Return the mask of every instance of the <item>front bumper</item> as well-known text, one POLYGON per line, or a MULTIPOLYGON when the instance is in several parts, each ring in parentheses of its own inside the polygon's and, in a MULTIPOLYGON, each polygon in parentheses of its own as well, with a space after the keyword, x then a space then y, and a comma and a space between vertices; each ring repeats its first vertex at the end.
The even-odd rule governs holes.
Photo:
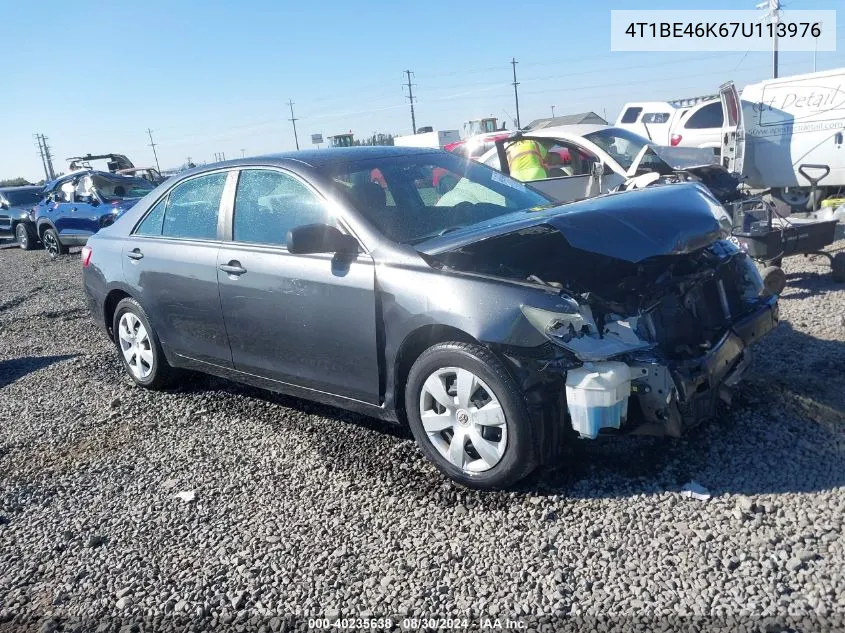
MULTIPOLYGON (((678 436, 686 429, 695 426, 705 420, 716 416, 719 401, 730 399, 730 388, 737 384, 751 364, 750 346, 778 325, 779 317, 777 296, 766 299, 752 312, 737 320, 712 349, 705 355, 691 360, 670 362, 663 365, 668 371, 664 390, 645 389, 633 394, 639 401, 645 424, 641 429, 631 429, 635 432, 659 433, 678 436), (666 391, 657 395, 654 391, 666 391)), ((643 364, 661 366, 661 362, 652 360, 643 364)))

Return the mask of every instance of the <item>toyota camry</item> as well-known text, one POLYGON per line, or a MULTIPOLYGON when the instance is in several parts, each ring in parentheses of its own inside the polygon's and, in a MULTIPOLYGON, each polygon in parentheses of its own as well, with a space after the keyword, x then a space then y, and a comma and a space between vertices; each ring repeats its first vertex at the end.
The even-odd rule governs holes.
POLYGON ((490 168, 438 150, 383 147, 313 151, 248 158, 196 168, 163 183, 114 222, 91 237, 82 253, 84 284, 92 314, 111 339, 131 380, 143 387, 157 390, 173 383, 183 368, 208 373, 409 425, 422 453, 448 476, 469 487, 498 488, 513 484, 539 465, 559 460, 561 445, 607 435, 646 433, 674 436, 715 415, 750 363, 749 346, 778 324, 777 297, 766 293, 754 264, 726 239, 724 209, 702 185, 691 183, 658 186, 559 205, 536 190, 490 168))

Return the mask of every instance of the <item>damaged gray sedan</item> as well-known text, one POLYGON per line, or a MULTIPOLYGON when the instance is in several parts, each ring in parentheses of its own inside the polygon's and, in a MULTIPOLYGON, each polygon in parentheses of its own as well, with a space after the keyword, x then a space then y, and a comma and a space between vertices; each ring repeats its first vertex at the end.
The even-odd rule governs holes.
POLYGON ((696 184, 657 186, 559 206, 537 191, 491 169, 444 152, 403 148, 350 148, 243 159, 194 169, 161 185, 117 221, 91 237, 82 254, 85 288, 93 316, 114 342, 129 377, 143 388, 162 388, 174 382, 184 367, 409 425, 423 453, 446 475, 467 486, 496 489, 513 484, 541 464, 555 462, 566 442, 630 432, 675 435, 711 417, 750 364, 748 346, 774 328, 778 318, 777 297, 766 294, 754 264, 725 238, 723 209, 705 188, 696 184))

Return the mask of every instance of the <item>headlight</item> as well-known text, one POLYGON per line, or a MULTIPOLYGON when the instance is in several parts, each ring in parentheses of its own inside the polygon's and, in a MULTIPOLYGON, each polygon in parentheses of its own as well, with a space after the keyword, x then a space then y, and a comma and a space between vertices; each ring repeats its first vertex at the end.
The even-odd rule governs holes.
POLYGON ((573 353, 576 357, 585 362, 590 361, 604 360, 621 354, 652 347, 651 343, 641 340, 636 333, 637 317, 627 319, 618 318, 605 324, 604 331, 600 333, 589 306, 585 305, 577 305, 577 310, 573 312, 554 312, 524 305, 520 307, 527 320, 551 341, 573 353))
POLYGON ((526 305, 520 307, 526 318, 535 328, 548 337, 560 341, 567 342, 573 338, 596 332, 596 326, 588 306, 583 312, 573 299, 574 309, 570 312, 554 312, 526 305))

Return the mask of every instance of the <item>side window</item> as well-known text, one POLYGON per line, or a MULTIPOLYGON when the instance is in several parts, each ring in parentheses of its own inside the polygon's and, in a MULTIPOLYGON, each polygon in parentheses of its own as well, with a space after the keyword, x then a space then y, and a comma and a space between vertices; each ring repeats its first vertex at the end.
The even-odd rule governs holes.
POLYGON ((721 128, 723 123, 723 115, 721 102, 714 102, 703 107, 689 117, 684 127, 690 129, 721 128))
POLYGON ((670 117, 670 113, 648 113, 643 115, 642 122, 648 124, 660 124, 668 122, 670 117))
POLYGON ((169 195, 161 232, 162 236, 198 239, 216 239, 218 214, 221 197, 227 175, 226 171, 194 178, 176 186, 169 195))
MULTIPOLYGON (((274 170, 244 170, 240 173, 234 206, 233 241, 285 246, 288 231, 298 226, 316 223, 334 224, 325 204, 304 184, 292 176, 274 170)), ((374 187, 381 189, 378 184, 372 183, 374 187)))
POLYGON ((162 229, 167 199, 166 197, 156 204, 136 229, 135 234, 139 235, 158 236, 162 235, 162 229))
POLYGON ((638 117, 642 111, 642 107, 629 107, 625 112, 621 120, 622 123, 635 123, 638 117))

